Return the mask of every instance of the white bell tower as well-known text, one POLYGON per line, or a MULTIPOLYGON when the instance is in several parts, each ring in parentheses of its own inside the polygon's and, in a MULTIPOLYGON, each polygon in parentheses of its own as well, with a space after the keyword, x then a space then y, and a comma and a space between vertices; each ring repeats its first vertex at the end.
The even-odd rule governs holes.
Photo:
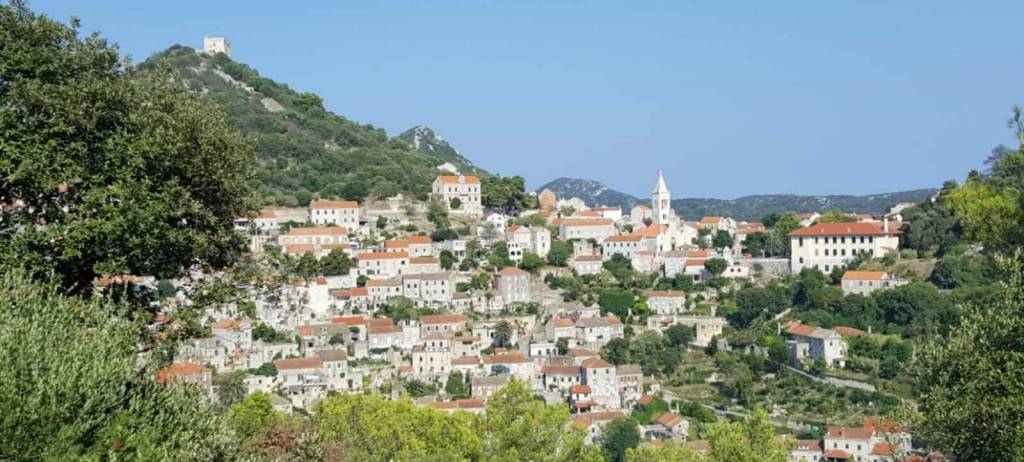
POLYGON ((653 220, 655 224, 670 224, 672 214, 670 192, 665 183, 661 170, 659 169, 657 182, 652 193, 652 200, 653 220))

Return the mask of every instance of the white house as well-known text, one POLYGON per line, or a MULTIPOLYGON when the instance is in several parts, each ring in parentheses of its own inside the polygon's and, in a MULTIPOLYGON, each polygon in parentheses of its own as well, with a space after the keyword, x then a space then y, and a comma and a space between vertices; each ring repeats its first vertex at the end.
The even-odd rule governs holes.
POLYGON ((897 287, 910 283, 907 280, 894 277, 889 273, 878 271, 846 271, 841 280, 841 287, 844 295, 855 294, 868 295, 877 290, 897 287))
POLYGON ((347 227, 351 229, 359 228, 359 206, 357 202, 349 201, 312 200, 309 205, 309 218, 312 223, 319 225, 331 225, 347 227))
POLYGON ((471 175, 439 175, 432 184, 432 193, 446 205, 452 214, 482 215, 482 190, 479 178, 471 175))

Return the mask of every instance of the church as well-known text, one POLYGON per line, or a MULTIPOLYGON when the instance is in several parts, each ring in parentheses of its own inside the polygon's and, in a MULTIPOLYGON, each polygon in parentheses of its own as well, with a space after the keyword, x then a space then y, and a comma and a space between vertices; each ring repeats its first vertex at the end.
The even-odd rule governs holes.
POLYGON ((671 193, 667 186, 661 171, 659 169, 657 181, 652 193, 650 206, 640 205, 633 208, 630 213, 630 220, 634 225, 634 233, 656 237, 657 242, 656 253, 660 253, 678 250, 683 250, 694 245, 699 236, 697 227, 689 225, 671 208, 671 193))

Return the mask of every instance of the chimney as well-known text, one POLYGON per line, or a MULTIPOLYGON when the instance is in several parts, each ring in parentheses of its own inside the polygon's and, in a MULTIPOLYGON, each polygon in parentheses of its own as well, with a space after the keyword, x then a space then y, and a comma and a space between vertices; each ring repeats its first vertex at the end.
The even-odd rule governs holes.
POLYGON ((888 217, 884 217, 886 218, 883 218, 883 231, 886 233, 890 232, 889 231, 889 221, 888 217))

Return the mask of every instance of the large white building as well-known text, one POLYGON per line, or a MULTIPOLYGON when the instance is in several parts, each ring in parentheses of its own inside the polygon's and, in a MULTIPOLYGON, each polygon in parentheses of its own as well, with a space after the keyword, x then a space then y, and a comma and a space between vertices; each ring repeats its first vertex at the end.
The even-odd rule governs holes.
POLYGON ((879 258, 898 250, 901 231, 892 228, 887 220, 882 223, 855 222, 843 223, 823 223, 800 229, 789 234, 791 245, 791 269, 795 274, 806 268, 816 268, 827 273, 837 266, 841 267, 860 254, 866 253, 873 258, 879 258))
POLYGON ((335 225, 347 227, 351 229, 355 229, 359 227, 359 206, 357 202, 353 201, 312 200, 309 205, 309 218, 312 223, 319 225, 335 225))
POLYGON ((471 175, 441 175, 436 178, 432 185, 432 193, 447 206, 452 214, 482 215, 482 190, 479 178, 471 175))

